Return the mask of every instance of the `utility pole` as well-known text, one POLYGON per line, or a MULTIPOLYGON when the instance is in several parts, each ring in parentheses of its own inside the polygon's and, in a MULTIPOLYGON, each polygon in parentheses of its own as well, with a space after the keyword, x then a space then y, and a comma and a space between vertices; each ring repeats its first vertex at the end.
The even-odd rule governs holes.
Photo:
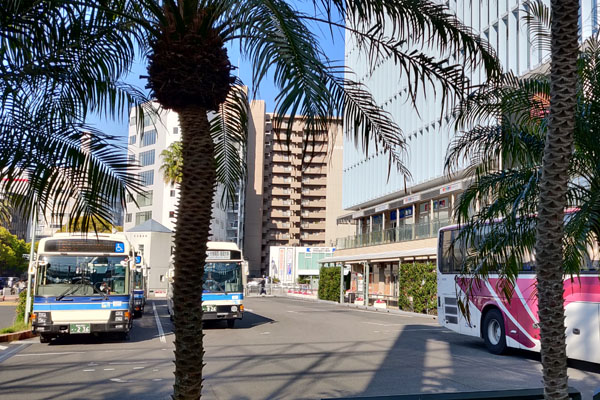
POLYGON ((29 317, 31 306, 31 296, 32 276, 35 272, 35 244, 35 238, 37 227, 37 204, 36 199, 34 194, 33 201, 33 213, 32 220, 30 252, 28 271, 28 277, 26 305, 24 320, 25 324, 29 324, 29 317))

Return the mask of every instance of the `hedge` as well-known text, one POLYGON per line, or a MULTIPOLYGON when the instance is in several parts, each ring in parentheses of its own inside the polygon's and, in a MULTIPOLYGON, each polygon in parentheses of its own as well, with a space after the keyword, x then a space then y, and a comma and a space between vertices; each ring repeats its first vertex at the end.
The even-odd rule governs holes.
POLYGON ((319 282, 318 295, 319 299, 328 300, 339 302, 340 294, 340 274, 341 272, 340 267, 321 267, 319 277, 319 282))
POLYGON ((399 305, 400 309, 413 312, 437 315, 437 275, 435 265, 430 263, 411 263, 400 265, 399 290, 399 305))

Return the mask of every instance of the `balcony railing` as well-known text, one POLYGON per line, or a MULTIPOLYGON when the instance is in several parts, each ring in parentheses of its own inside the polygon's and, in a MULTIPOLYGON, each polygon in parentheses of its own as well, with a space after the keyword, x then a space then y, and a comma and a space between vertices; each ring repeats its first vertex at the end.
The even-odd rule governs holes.
POLYGON ((441 220, 434 220, 430 222, 413 224, 406 224, 395 228, 346 237, 337 239, 336 244, 336 249, 345 249, 363 247, 422 239, 436 237, 439 229, 452 223, 452 219, 443 219, 441 220))

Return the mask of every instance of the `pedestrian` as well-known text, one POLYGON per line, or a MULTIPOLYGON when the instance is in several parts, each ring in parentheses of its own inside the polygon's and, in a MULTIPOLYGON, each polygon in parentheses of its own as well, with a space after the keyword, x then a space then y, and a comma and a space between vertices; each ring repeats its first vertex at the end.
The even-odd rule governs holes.
POLYGON ((17 285, 18 285, 18 293, 20 294, 25 288, 25 282, 22 280, 20 280, 17 285))
POLYGON ((266 295, 267 293, 265 288, 266 282, 264 274, 259 284, 260 286, 260 295, 264 294, 266 295))

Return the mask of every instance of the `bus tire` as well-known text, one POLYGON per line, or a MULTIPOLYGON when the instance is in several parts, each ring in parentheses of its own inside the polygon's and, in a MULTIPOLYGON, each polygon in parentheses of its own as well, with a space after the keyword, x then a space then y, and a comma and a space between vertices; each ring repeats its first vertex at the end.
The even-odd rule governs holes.
POLYGON ((46 334, 40 334, 40 343, 49 343, 52 337, 46 334))
POLYGON ((497 309, 492 309, 486 313, 483 323, 483 336, 486 347, 490 353, 498 355, 505 353, 507 349, 505 329, 502 313, 497 309))
POLYGON ((235 324, 235 319, 230 319, 225 322, 227 322, 227 326, 229 329, 233 329, 235 324))

